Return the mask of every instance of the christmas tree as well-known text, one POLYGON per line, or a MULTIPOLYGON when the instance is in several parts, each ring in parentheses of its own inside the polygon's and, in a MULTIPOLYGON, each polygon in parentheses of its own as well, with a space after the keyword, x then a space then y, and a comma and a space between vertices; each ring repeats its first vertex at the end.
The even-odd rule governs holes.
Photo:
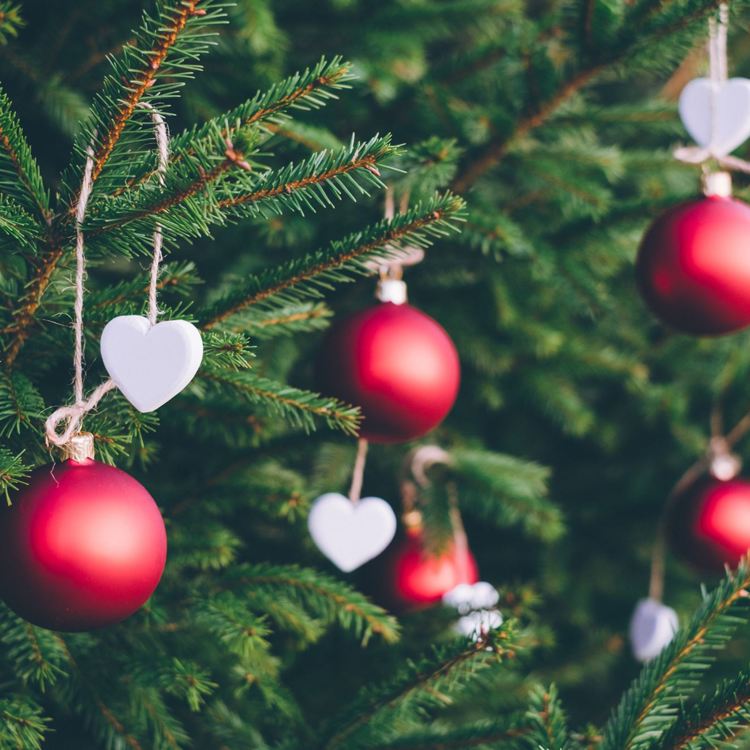
MULTIPOLYGON (((71 398, 78 240, 85 242, 85 397, 108 379, 98 350, 102 328, 116 316, 146 314, 155 231, 162 235, 164 259, 157 280, 159 320, 192 321, 202 334, 204 361, 189 386, 157 411, 141 413, 115 388, 82 418, 100 459, 135 475, 156 499, 166 523, 169 548, 166 570, 153 597, 123 624, 72 634, 35 626, 4 605, 0 611, 0 748, 276 748, 290 750, 500 748, 697 748, 744 740, 750 701, 742 630, 747 620, 748 566, 701 577, 668 554, 664 600, 678 611, 682 628, 643 668, 632 657, 625 636, 633 608, 647 594, 653 547, 652 595, 662 588, 660 526, 666 500, 678 479, 705 471, 711 438, 741 451, 750 394, 743 378, 750 368, 747 332, 710 340, 679 335, 653 318, 637 295, 632 266, 643 231, 657 213, 697 194, 700 170, 672 158, 674 144, 686 140, 674 104, 685 83, 704 72, 707 28, 720 6, 700 0, 520 4, 499 0, 273 3, 268 0, 50 3, 0 2, 0 278, 1 282, 0 485, 12 509, 32 470, 63 458, 45 438, 45 421, 71 398), (442 424, 417 442, 371 446, 362 494, 385 498, 408 522, 418 510, 425 549, 439 556, 467 539, 483 578, 499 590, 493 618, 462 637, 451 605, 391 612, 392 572, 377 558, 348 576, 331 565, 310 540, 306 519, 315 498, 348 490, 363 421, 359 407, 321 391, 313 367, 329 324, 373 303, 374 272, 416 248, 426 250, 424 262, 404 269, 411 302, 443 325, 459 350, 462 384, 454 409, 442 424), (168 161, 156 146, 162 117, 169 128, 168 161)), ((747 72, 740 32, 730 35, 733 75, 747 72)), ((741 29, 745 4, 732 4, 732 29, 741 29)), ((747 178, 737 176, 734 194, 742 199, 747 178)), ((19 574, 10 563, 1 572, 6 583, 19 574)))

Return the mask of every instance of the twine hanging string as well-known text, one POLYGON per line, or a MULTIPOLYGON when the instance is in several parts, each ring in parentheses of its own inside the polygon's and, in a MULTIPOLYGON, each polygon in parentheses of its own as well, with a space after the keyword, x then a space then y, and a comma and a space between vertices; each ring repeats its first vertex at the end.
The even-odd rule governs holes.
MULTIPOLYGON (((85 240, 82 228, 87 206, 93 187, 93 147, 89 146, 86 152, 87 156, 75 216, 75 231, 76 235, 75 252, 74 351, 73 365, 74 369, 74 404, 57 408, 47 419, 45 425, 46 442, 48 446, 65 447, 80 430, 83 417, 97 406, 103 397, 117 386, 111 379, 105 381, 92 391, 88 398, 84 398, 84 302, 86 267, 85 258, 85 240), (65 421, 63 432, 58 432, 58 426, 65 421)), ((163 238, 161 225, 157 222, 153 237, 153 256, 151 265, 148 292, 148 321, 154 326, 158 317, 157 297, 158 279, 162 257, 163 238)), ((142 102, 140 106, 150 111, 155 133, 158 155, 157 173, 160 187, 164 188, 169 156, 169 134, 163 117, 149 104, 142 102)))
POLYGON ((358 440, 356 457, 353 469, 351 483, 349 491, 349 499, 355 506, 361 498, 366 458, 369 444, 365 438, 359 438, 358 440))
MULTIPOLYGON (((422 248, 412 245, 408 245, 399 248, 389 247, 389 257, 374 258, 364 263, 368 268, 379 275, 381 281, 392 279, 401 280, 403 275, 403 267, 419 264, 424 258, 425 253, 422 248)), ((386 188, 384 200, 384 218, 390 222, 396 214, 394 190, 390 186, 386 188)), ((409 196, 408 191, 402 197, 399 203, 399 213, 405 213, 408 208, 409 196)))
POLYGON ((709 19, 709 38, 708 45, 709 67, 709 77, 712 83, 712 91, 710 100, 711 130, 711 141, 708 146, 695 146, 679 147, 673 151, 674 158, 684 163, 701 165, 710 160, 715 160, 722 169, 750 174, 750 162, 727 154, 716 153, 714 143, 718 130, 718 99, 721 86, 728 80, 728 63, 727 44, 729 17, 728 3, 720 3, 718 17, 709 19))

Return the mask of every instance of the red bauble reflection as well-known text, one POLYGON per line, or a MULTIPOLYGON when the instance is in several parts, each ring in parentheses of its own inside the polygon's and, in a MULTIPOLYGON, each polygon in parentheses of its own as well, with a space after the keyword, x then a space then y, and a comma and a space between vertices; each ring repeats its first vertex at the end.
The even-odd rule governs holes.
POLYGON ((697 335, 718 335, 735 331, 750 325, 750 206, 730 198, 711 196, 688 202, 667 211, 653 223, 641 243, 636 266, 637 280, 641 293, 657 317, 678 330, 697 335))
POLYGON ((750 482, 741 479, 719 480, 713 477, 707 477, 691 485, 676 498, 668 519, 671 542, 676 552, 699 569, 720 571, 726 563, 735 567, 740 559, 750 548, 750 482))
POLYGON ((471 552, 465 544, 452 544, 438 555, 431 554, 426 550, 423 530, 419 527, 407 528, 403 537, 385 552, 379 572, 381 577, 382 600, 396 612, 424 607, 440 602, 444 594, 463 583, 474 584, 478 579, 477 564, 471 552))
POLYGON ((437 426, 446 416, 455 402, 460 380, 459 362, 455 346, 446 332, 436 321, 408 304, 395 304, 388 302, 358 312, 334 326, 324 343, 318 362, 318 378, 321 391, 361 407, 364 417, 361 436, 373 442, 402 442, 421 436, 437 426))
POLYGON ((13 498, 13 506, 0 508, 0 596, 10 608, 29 621, 46 628, 68 631, 82 631, 115 623, 134 613, 151 595, 159 582, 166 561, 167 539, 163 520, 153 499, 143 486, 125 472, 89 458, 79 462, 70 459, 61 465, 40 468, 32 474, 27 486, 13 498))

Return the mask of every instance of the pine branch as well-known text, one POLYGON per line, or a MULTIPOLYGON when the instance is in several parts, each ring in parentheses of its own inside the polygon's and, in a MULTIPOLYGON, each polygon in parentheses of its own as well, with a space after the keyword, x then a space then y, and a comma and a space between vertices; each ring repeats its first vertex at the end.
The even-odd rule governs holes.
POLYGON ((4 448, 0 448, 0 492, 5 498, 7 503, 10 503, 10 493, 17 491, 24 482, 30 473, 31 469, 22 462, 22 453, 14 454, 4 448))
POLYGON ((142 101, 150 101, 171 96, 183 79, 191 77, 196 67, 194 62, 210 43, 205 28, 223 21, 223 6, 207 0, 182 0, 170 2, 161 2, 154 17, 144 14, 143 21, 132 43, 126 45, 119 55, 111 58, 111 71, 105 78, 101 94, 97 95, 92 108, 92 123, 79 143, 79 152, 84 153, 89 141, 93 140, 93 161, 92 182, 96 183, 119 143, 125 164, 138 154, 132 148, 147 135, 151 138, 150 127, 145 123, 135 130, 146 131, 142 134, 135 132, 124 142, 120 142, 127 126, 142 101))
POLYGON ((327 624, 338 623, 341 628, 352 633, 365 645, 374 634, 390 644, 398 640, 399 630, 396 620, 380 607, 372 603, 356 590, 344 583, 316 571, 294 565, 285 566, 260 563, 259 564, 239 566, 228 572, 228 579, 235 583, 272 594, 289 596, 301 606, 323 620, 327 624))
POLYGON ((374 745, 368 750, 467 750, 471 748, 503 748, 509 750, 527 748, 529 731, 523 720, 517 717, 490 722, 448 731, 426 731, 403 736, 392 742, 374 745))
POLYGON ((686 10, 682 6, 673 18, 665 11, 663 23, 658 17, 651 24, 645 24, 644 19, 636 20, 633 12, 623 21, 621 37, 607 48, 591 54, 591 64, 573 73, 558 86, 557 90, 551 97, 540 101, 527 113, 520 118, 511 132, 500 135, 489 142, 480 152, 461 168, 450 188, 459 194, 465 192, 488 171, 500 163, 514 143, 547 122, 572 97, 604 73, 635 57, 644 48, 655 49, 665 40, 686 30, 696 27, 696 23, 704 20, 717 6, 716 0, 699 0, 686 10))
POLYGON ((20 299, 20 306, 12 311, 13 323, 2 332, 10 337, 5 346, 5 363, 8 370, 12 368, 22 348, 29 336, 43 297, 48 288, 58 264, 64 255, 64 249, 61 244, 53 243, 52 248, 41 257, 33 277, 27 288, 27 293, 20 299))
POLYGON ((750 583, 750 569, 744 560, 735 572, 731 573, 715 591, 707 596, 689 624, 679 630, 672 641, 657 658, 647 664, 625 694, 604 728, 601 750, 625 750, 647 746, 653 740, 654 734, 660 735, 671 720, 681 703, 692 691, 718 651, 723 648, 736 628, 747 619, 746 607, 747 587, 750 583))
POLYGON ((399 151, 390 142, 390 136, 376 136, 365 142, 354 142, 337 151, 321 151, 298 163, 290 163, 279 169, 260 171, 237 168, 237 154, 224 157, 219 161, 206 154, 203 162, 190 161, 168 174, 164 190, 155 191, 149 184, 116 199, 100 202, 89 214, 85 227, 90 239, 102 239, 127 252, 129 243, 142 239, 149 243, 154 218, 158 217, 166 235, 176 239, 209 235, 211 225, 223 224, 232 219, 279 214, 288 209, 304 214, 306 210, 331 207, 345 195, 356 202, 356 194, 367 195, 366 185, 382 187, 378 164, 399 151))
POLYGON ((15 114, 10 101, 4 90, 0 87, 0 190, 14 198, 26 209, 36 216, 40 226, 45 227, 50 218, 49 203, 49 195, 44 185, 40 170, 15 114))
POLYGON ((11 0, 3 0, 0 3, 0 44, 4 44, 8 42, 10 37, 17 38, 19 30, 26 25, 21 15, 21 6, 11 0))
MULTIPOLYGON (((210 150, 217 143, 224 146, 227 141, 233 142, 247 128, 260 127, 272 133, 278 132, 280 125, 290 119, 285 110, 310 110, 322 108, 328 101, 337 98, 335 91, 347 88, 352 76, 350 72, 351 65, 337 56, 329 61, 323 58, 313 67, 297 73, 274 85, 265 92, 258 91, 255 96, 226 113, 176 135, 171 142, 171 164, 196 155, 198 151, 210 150)), ((151 171, 130 182, 126 187, 116 191, 115 195, 153 177, 156 173, 153 165, 151 171)), ((149 161, 153 164, 153 156, 149 161)))
POLYGON ((408 243, 422 247, 428 246, 434 238, 456 230, 455 221, 460 219, 465 203, 459 198, 448 194, 436 198, 405 213, 396 215, 393 220, 383 220, 372 226, 331 243, 329 247, 288 263, 259 276, 251 277, 242 289, 217 303, 203 322, 203 327, 209 329, 250 307, 271 301, 276 304, 286 305, 312 298, 319 298, 335 284, 348 282, 357 277, 372 274, 365 262, 377 256, 387 256, 404 244, 408 243))
POLYGON ((353 747, 353 738, 361 731, 365 730, 381 712, 394 711, 400 709, 411 713, 436 702, 445 703, 447 699, 441 692, 460 689, 477 671, 514 656, 517 645, 510 626, 507 621, 497 630, 488 632, 474 642, 456 641, 451 645, 433 649, 417 663, 409 661, 405 667, 389 684, 364 689, 344 711, 327 723, 315 744, 316 750, 331 750, 353 747))
MULTIPOLYGON (((243 330, 256 339, 264 340, 278 336, 322 330, 328 327, 332 312, 326 304, 313 302, 274 306, 268 309, 258 308, 251 310, 245 309, 241 315, 236 316, 229 326, 230 330, 243 330)), ((226 318, 221 327, 227 327, 226 318)))
POLYGON ((43 716, 42 708, 26 696, 11 696, 0 700, 0 747, 16 750, 42 750, 42 745, 46 734, 50 729, 50 720, 43 716))
POLYGON ((8 243, 14 249, 19 246, 28 250, 35 250, 37 242, 42 238, 42 229, 40 225, 18 202, 8 195, 0 193, 0 232, 8 238, 8 243))
POLYGON ((347 405, 333 398, 323 397, 318 394, 289 386, 258 375, 249 370, 235 371, 216 369, 208 370, 204 369, 198 375, 199 379, 220 387, 223 395, 232 391, 249 403, 265 406, 295 426, 307 431, 315 429, 315 419, 322 419, 331 429, 338 429, 349 435, 357 435, 361 416, 358 408, 347 405))
POLYGON ((43 399, 32 382, 25 374, 17 372, 0 373, 0 437, 6 437, 12 434, 17 434, 24 430, 35 429, 44 416, 45 406, 43 399))
POLYGON ((547 541, 553 541, 564 533, 565 527, 560 509, 547 498, 548 469, 533 462, 525 461, 512 456, 485 451, 457 449, 451 453, 450 473, 456 478, 459 496, 463 505, 489 520, 502 525, 521 524, 529 534, 547 541))
POLYGON ((668 732, 652 745, 653 749, 683 750, 688 747, 704 750, 710 750, 735 736, 739 728, 750 726, 750 673, 744 669, 734 678, 722 681, 712 694, 704 697, 694 706, 681 712, 668 732))
POLYGON ((42 692, 68 674, 69 660, 68 651, 58 635, 50 631, 36 627, 18 617, 3 604, 0 608, 0 641, 5 647, 5 654, 12 664, 15 675, 24 683, 34 683, 42 692))
POLYGON ((563 750, 568 747, 569 741, 566 717, 561 705, 556 688, 552 685, 548 690, 538 687, 532 689, 530 697, 530 708, 525 716, 531 727, 529 734, 529 739, 535 747, 543 748, 547 750, 563 750))

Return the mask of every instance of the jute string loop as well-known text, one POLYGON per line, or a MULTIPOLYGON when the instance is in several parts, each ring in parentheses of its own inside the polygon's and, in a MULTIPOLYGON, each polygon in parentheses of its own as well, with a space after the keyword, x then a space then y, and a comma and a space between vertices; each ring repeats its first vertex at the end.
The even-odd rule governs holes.
POLYGON ((349 500, 355 505, 360 501, 361 495, 368 448, 368 441, 364 438, 358 438, 357 450, 349 493, 349 500))
MULTIPOLYGON (((87 156, 75 216, 76 243, 75 248, 74 355, 74 404, 57 408, 46 420, 45 427, 47 446, 54 445, 61 448, 67 445, 73 436, 78 433, 84 416, 95 408, 104 396, 117 386, 111 379, 105 381, 92 391, 88 398, 84 398, 84 301, 86 268, 85 263, 85 240, 82 228, 87 206, 93 187, 93 147, 89 146, 86 152, 87 156), (62 432, 58 432, 58 427, 62 422, 66 423, 62 432)), ((148 320, 153 326, 158 318, 157 295, 159 270, 162 259, 163 238, 161 225, 157 222, 153 237, 153 251, 148 290, 148 320)), ((140 106, 150 111, 154 127, 158 153, 157 172, 160 186, 164 187, 169 157, 169 134, 163 117, 149 104, 142 102, 140 106)))
POLYGON ((718 98, 720 87, 728 79, 728 64, 727 43, 729 16, 728 4, 723 3, 719 6, 718 17, 709 19, 709 38, 708 45, 709 67, 709 77, 713 85, 710 103, 711 113, 711 143, 707 146, 695 146, 679 147, 673 151, 674 158, 684 163, 700 165, 710 160, 716 161, 720 167, 726 170, 750 173, 750 163, 737 157, 716 152, 713 142, 718 132, 718 98))

